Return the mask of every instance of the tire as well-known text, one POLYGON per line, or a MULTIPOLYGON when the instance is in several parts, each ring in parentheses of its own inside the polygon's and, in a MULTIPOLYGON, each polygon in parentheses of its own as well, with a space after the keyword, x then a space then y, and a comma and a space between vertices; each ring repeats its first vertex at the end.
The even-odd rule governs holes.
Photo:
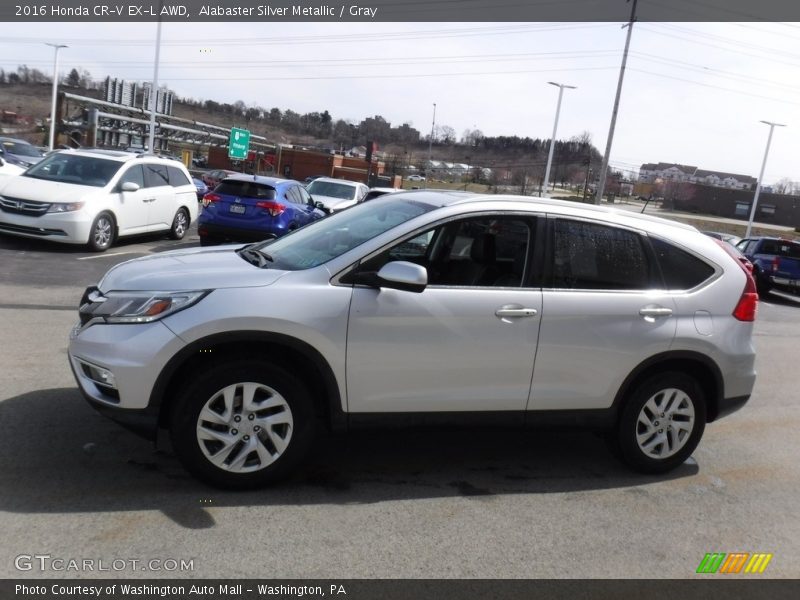
POLYGON ((110 248, 114 241, 115 223, 113 216, 110 213, 104 212, 98 215, 93 222, 91 227, 87 246, 91 251, 98 252, 103 252, 110 248))
POLYGON ((771 289, 770 285, 760 271, 755 272, 755 279, 756 283, 757 291, 760 297, 764 297, 770 293, 771 289))
POLYGON ((217 240, 203 236, 201 236, 200 239, 200 246, 202 247, 215 246, 220 244, 217 240))
POLYGON ((696 448, 703 434, 706 421, 706 400, 702 390, 694 378, 679 372, 666 372, 648 378, 635 388, 628 398, 621 415, 617 432, 617 445, 621 459, 635 470, 645 473, 662 473, 672 470, 685 462, 696 448))
POLYGON ((169 237, 174 240, 180 240, 184 238, 190 225, 190 218, 185 208, 180 208, 176 213, 170 230, 169 237))
POLYGON ((183 466, 197 478, 213 486, 228 489, 249 489, 263 486, 286 477, 308 452, 315 436, 316 420, 310 395, 305 385, 292 373, 263 359, 232 357, 206 370, 178 396, 172 411, 170 429, 174 449, 183 466))

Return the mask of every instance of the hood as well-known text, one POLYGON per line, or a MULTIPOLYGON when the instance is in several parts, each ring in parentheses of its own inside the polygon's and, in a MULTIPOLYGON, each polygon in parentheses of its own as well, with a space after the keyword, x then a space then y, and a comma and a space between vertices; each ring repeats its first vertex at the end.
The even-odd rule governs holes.
POLYGON ((173 291, 265 286, 273 283, 289 271, 262 269, 250 264, 235 252, 242 244, 209 248, 195 248, 171 251, 123 262, 109 270, 98 285, 101 291, 106 292, 114 290, 161 291, 173 291))
POLYGON ((99 193, 105 193, 103 188, 50 181, 28 177, 21 176, 8 178, 7 183, 0 188, 0 194, 22 199, 43 202, 74 202, 88 199, 87 196, 99 193))

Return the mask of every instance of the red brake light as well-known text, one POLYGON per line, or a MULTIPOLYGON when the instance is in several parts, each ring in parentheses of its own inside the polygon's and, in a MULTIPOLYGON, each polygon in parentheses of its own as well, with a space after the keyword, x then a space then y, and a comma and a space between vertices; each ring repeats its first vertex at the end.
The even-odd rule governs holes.
POLYGON ((284 212, 286 208, 285 205, 272 201, 260 201, 256 203, 256 206, 265 210, 273 217, 277 217, 284 212))
POLYGON ((717 239, 713 240, 725 250, 727 254, 732 257, 742 270, 746 277, 746 284, 741 296, 732 314, 737 320, 748 322, 754 322, 756 317, 758 302, 758 295, 755 281, 751 272, 752 266, 751 264, 750 271, 742 261, 742 255, 727 243, 717 239))
POLYGON ((215 202, 219 202, 221 200, 221 196, 212 192, 203 196, 202 203, 205 208, 210 204, 215 202))
POLYGON ((775 256, 772 261, 771 264, 771 268, 773 272, 778 271, 779 267, 780 259, 779 257, 775 256))

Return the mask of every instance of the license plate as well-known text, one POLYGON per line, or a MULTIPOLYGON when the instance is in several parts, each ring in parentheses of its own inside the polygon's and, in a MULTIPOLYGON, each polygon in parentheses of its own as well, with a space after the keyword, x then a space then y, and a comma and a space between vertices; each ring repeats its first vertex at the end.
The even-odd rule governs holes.
POLYGON ((244 214, 246 210, 246 208, 244 205, 234 204, 230 206, 229 211, 232 213, 240 214, 244 214))

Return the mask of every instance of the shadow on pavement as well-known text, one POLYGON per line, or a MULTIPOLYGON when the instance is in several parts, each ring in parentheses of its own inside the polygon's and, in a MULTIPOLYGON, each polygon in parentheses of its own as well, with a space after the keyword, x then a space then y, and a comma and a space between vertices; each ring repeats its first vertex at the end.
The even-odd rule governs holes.
POLYGON ((197 529, 213 527, 216 521, 206 508, 217 506, 264 506, 377 503, 387 501, 468 496, 478 502, 497 495, 566 493, 618 488, 634 488, 698 474, 698 466, 692 459, 668 475, 646 476, 630 472, 610 454, 601 438, 589 433, 528 432, 501 430, 435 431, 374 431, 321 439, 310 459, 290 480, 266 489, 249 492, 224 492, 207 487, 190 477, 172 455, 156 451, 151 443, 126 431, 92 410, 74 388, 33 391, 0 402, 0 475, 5 483, 0 489, 0 510, 23 513, 54 513, 159 510, 182 527, 197 529))

